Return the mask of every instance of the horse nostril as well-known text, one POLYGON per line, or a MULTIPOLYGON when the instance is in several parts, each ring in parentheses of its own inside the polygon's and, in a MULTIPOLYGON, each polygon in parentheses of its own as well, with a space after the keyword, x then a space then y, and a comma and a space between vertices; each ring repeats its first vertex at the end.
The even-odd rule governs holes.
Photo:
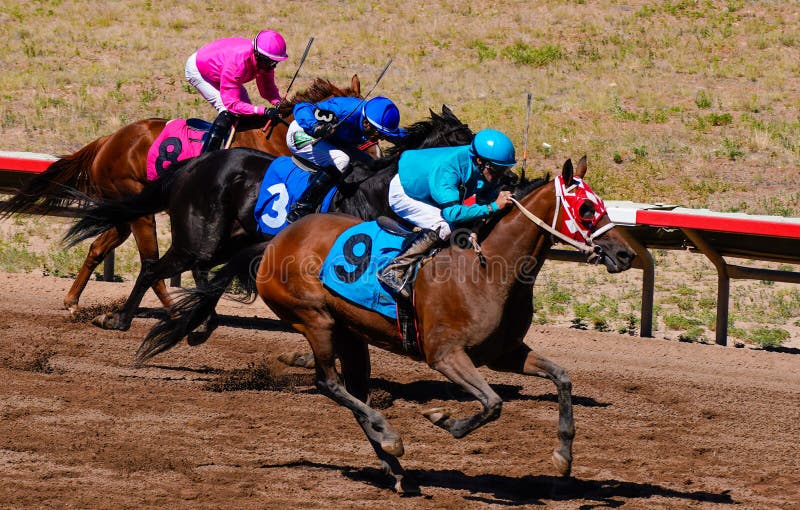
POLYGON ((631 262, 634 257, 636 255, 627 250, 620 250, 617 254, 617 259, 623 262, 631 262))

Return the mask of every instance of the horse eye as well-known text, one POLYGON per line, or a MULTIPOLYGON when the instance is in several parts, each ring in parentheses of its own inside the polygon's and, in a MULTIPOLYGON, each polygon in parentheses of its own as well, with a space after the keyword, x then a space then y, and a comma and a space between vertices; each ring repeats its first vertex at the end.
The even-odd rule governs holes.
POLYGON ((584 201, 580 207, 578 211, 581 218, 588 221, 593 219, 595 215, 596 211, 595 207, 593 203, 589 201, 584 201))

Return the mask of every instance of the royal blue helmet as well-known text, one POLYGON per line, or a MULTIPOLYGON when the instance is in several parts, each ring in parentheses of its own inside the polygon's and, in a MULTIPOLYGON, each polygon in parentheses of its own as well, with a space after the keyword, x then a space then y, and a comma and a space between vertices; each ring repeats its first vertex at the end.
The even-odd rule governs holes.
POLYGON ((516 164, 515 151, 512 141, 503 133, 497 130, 491 129, 485 129, 478 132, 473 139, 471 147, 472 154, 494 165, 501 166, 512 166, 516 164))
POLYGON ((389 136, 402 136, 405 131, 399 128, 400 118, 400 114, 398 109, 392 101, 385 97, 377 96, 365 102, 361 112, 363 118, 376 130, 382 134, 389 136))

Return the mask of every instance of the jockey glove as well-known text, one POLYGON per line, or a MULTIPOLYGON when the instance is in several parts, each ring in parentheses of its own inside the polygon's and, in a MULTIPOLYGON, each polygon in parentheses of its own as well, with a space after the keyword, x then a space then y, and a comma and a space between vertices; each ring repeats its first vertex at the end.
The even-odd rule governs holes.
POLYGON ((280 120, 280 113, 278 108, 276 107, 272 107, 274 108, 269 108, 265 110, 265 114, 269 120, 276 121, 280 120))
POLYGON ((334 133, 335 125, 330 123, 324 122, 319 122, 314 126, 313 135, 317 138, 326 138, 334 133))

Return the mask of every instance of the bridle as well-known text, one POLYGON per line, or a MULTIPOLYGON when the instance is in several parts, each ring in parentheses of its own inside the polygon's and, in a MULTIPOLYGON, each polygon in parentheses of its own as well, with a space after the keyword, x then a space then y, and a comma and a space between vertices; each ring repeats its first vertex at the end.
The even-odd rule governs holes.
POLYGON ((616 226, 611 222, 599 228, 595 228, 598 220, 607 214, 606 210, 602 201, 585 182, 578 178, 574 178, 570 186, 566 187, 563 178, 559 174, 554 181, 556 200, 556 209, 551 226, 525 208, 517 199, 512 197, 511 200, 524 216, 557 239, 574 247, 588 256, 590 261, 597 262, 605 255, 601 247, 594 243, 595 239, 616 226), (582 203, 587 200, 591 201, 594 206, 593 221, 587 225, 587 220, 583 218, 579 211, 582 203), (564 209, 561 225, 556 226, 559 218, 559 210, 564 209))

